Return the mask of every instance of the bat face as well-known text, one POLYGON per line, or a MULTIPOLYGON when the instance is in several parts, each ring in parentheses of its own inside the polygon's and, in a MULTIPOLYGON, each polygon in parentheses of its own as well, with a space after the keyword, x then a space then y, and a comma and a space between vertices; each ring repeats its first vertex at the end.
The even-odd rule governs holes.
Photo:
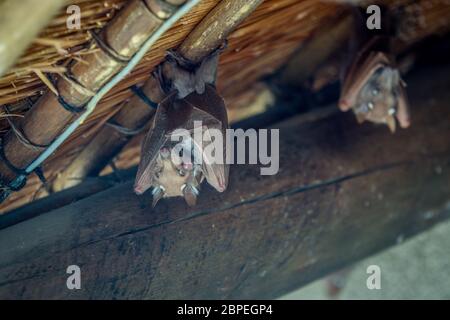
POLYGON ((386 124, 392 132, 395 132, 397 119, 402 128, 408 127, 410 123, 409 118, 409 110, 403 82, 397 69, 393 68, 388 58, 383 53, 371 53, 360 65, 355 62, 345 80, 339 104, 341 111, 353 110, 359 123, 366 121, 377 123, 386 124))
MULTIPOLYGON (((212 128, 216 129, 224 134, 228 124, 224 102, 211 85, 205 85, 204 94, 192 93, 183 99, 177 98, 177 93, 173 93, 160 104, 156 113, 152 127, 144 141, 141 154, 141 158, 135 182, 134 190, 138 195, 153 187, 153 206, 163 197, 172 197, 183 196, 189 205, 194 206, 200 191, 200 184, 204 179, 221 193, 226 189, 228 182, 228 167, 225 162, 217 163, 209 159, 205 149, 213 140, 208 138, 212 128), (193 138, 196 130, 201 131, 203 139, 200 143, 193 138), (184 129, 188 136, 183 136, 180 140, 172 138, 180 137, 177 133, 179 129, 184 129), (195 159, 201 159, 200 163, 195 159)), ((223 146, 225 152, 225 138, 223 146)))

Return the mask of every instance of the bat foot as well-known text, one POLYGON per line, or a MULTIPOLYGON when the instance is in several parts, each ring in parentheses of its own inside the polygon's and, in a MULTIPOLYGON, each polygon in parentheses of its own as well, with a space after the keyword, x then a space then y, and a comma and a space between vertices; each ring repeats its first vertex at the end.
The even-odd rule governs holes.
POLYGON ((347 111, 351 108, 350 104, 347 100, 343 99, 341 99, 340 101, 339 99, 338 105, 341 111, 347 111))

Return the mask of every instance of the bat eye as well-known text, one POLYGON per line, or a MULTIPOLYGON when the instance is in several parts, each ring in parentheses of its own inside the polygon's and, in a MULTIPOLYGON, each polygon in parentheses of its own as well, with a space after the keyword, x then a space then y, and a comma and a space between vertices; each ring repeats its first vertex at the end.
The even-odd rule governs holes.
POLYGON ((191 171, 193 168, 193 164, 191 163, 183 163, 182 166, 183 169, 187 171, 191 171))
POLYGON ((396 109, 395 108, 391 108, 388 110, 388 114, 392 116, 393 115, 396 113, 396 109))
POLYGON ((375 89, 372 90, 372 94, 373 96, 377 96, 379 94, 379 90, 375 88, 375 89))
POLYGON ((170 150, 167 148, 165 147, 160 149, 160 153, 163 159, 167 159, 170 155, 170 150))
POLYGON ((184 175, 185 177, 186 173, 185 171, 180 169, 179 171, 178 169, 178 174, 183 177, 184 175))

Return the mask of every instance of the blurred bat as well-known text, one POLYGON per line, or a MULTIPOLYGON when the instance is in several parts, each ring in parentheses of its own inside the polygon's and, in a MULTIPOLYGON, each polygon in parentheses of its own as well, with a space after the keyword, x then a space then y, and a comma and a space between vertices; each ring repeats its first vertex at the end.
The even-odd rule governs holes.
POLYGON ((170 61, 162 67, 167 84, 171 92, 166 99, 161 102, 155 115, 152 126, 143 143, 140 161, 134 187, 135 191, 138 195, 153 187, 153 207, 162 197, 171 197, 182 196, 190 206, 194 206, 200 191, 200 185, 204 179, 219 192, 223 192, 227 188, 229 167, 225 163, 224 159, 217 163, 208 158, 209 154, 204 152, 206 147, 213 142, 210 133, 211 129, 218 129, 222 134, 223 158, 226 154, 225 130, 229 127, 224 100, 219 96, 211 82, 215 80, 215 69, 217 65, 217 57, 211 56, 194 70, 187 70, 179 66, 176 61, 170 61), (179 149, 180 145, 179 141, 172 141, 172 137, 177 138, 177 129, 185 129, 189 135, 182 140, 182 149, 179 149), (194 139, 194 130, 201 130, 203 139, 200 143, 194 139), (188 157, 184 154, 184 150, 188 150, 188 157), (201 163, 193 160, 201 158, 201 163))
MULTIPOLYGON (((389 49, 382 50, 390 40, 383 36, 375 35, 371 37, 359 51, 354 58, 344 77, 339 104, 340 109, 343 111, 353 110, 359 123, 366 121, 370 121, 376 123, 386 124, 392 132, 396 131, 396 119, 402 128, 406 128, 410 126, 409 106, 405 89, 406 86, 401 77, 393 58, 389 53, 389 49)), ((366 28, 364 24, 359 28, 366 28)))

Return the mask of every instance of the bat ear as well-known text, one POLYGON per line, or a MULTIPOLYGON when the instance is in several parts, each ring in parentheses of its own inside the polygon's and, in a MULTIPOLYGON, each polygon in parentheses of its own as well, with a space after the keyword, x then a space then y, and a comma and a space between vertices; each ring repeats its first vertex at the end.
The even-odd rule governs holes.
POLYGON ((171 102, 171 95, 162 102, 159 105, 153 120, 152 126, 144 139, 141 150, 141 156, 135 180, 134 189, 137 194, 142 194, 152 186, 154 176, 157 165, 157 161, 160 150, 168 140, 167 134, 169 131, 169 124, 168 106, 171 102))
POLYGON ((340 110, 344 112, 345 112, 351 109, 351 105, 350 103, 347 99, 343 98, 341 98, 338 105, 340 110))
POLYGON ((391 132, 391 133, 395 133, 396 129, 396 121, 394 116, 388 116, 386 120, 386 123, 389 128, 391 132))
POLYGON ((406 91, 403 84, 400 84, 400 86, 399 93, 397 98, 398 103, 397 112, 396 116, 399 122, 401 128, 408 128, 410 125, 410 119, 409 104, 407 96, 406 91))
POLYGON ((183 189, 183 196, 188 205, 192 207, 196 205, 197 199, 198 191, 193 187, 189 185, 185 185, 185 186, 183 189))

